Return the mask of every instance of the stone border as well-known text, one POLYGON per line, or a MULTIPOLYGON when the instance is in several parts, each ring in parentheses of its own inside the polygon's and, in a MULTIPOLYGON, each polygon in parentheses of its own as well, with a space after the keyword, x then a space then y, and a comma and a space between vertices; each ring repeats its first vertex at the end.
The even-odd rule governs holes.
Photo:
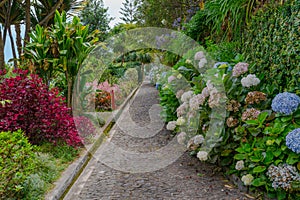
POLYGON ((111 116, 110 117, 102 128, 99 130, 101 133, 97 135, 95 139, 96 141, 83 150, 79 158, 78 158, 71 164, 69 166, 61 175, 61 176, 58 180, 54 182, 54 188, 45 195, 45 200, 56 200, 63 199, 64 197, 75 182, 89 162, 95 152, 105 140, 107 136, 106 134, 110 131, 113 126, 114 126, 115 122, 114 120, 118 119, 120 115, 125 107, 135 95, 140 88, 142 84, 139 84, 129 95, 125 100, 118 110, 116 114, 111 116))

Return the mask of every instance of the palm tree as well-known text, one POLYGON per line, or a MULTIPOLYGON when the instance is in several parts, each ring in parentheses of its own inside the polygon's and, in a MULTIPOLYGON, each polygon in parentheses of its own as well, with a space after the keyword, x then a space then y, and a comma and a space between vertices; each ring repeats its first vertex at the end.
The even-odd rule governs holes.
POLYGON ((29 35, 31 24, 31 13, 30 15, 31 11, 30 7, 31 5, 31 1, 29 0, 25 0, 25 31, 24 44, 24 48, 27 42, 29 42, 30 38, 29 35))
POLYGON ((61 13, 63 11, 67 12, 68 15, 72 16, 77 14, 79 10, 83 8, 85 3, 86 3, 86 0, 60 0, 56 1, 50 0, 34 0, 33 3, 33 10, 31 13, 33 17, 32 20, 32 25, 34 26, 38 24, 45 27, 50 26, 48 25, 53 24, 53 20, 55 15, 55 11, 57 10, 61 13))
MULTIPOLYGON (((5 65, 4 49, 4 41, 2 36, 2 32, 1 28, 3 27, 0 27, 0 70, 4 69, 5 65)), ((2 0, 4 1, 0 2, 0 9, 1 9, 8 0, 2 0)))
POLYGON ((22 21, 23 17, 22 1, 20 0, 6 0, 5 3, 1 3, 0 12, 0 23, 1 23, 4 30, 3 31, 3 35, 0 40, 1 44, 0 45, 0 58, 0 63, 3 68, 4 64, 4 61, 2 64, 2 61, 4 57, 4 49, 6 41, 7 33, 10 39, 12 52, 14 60, 14 65, 16 68, 17 64, 17 56, 15 47, 14 40, 12 33, 11 25, 18 24, 22 21))
POLYGON ((4 49, 4 45, 2 35, 2 31, 0 27, 0 70, 3 70, 5 68, 5 64, 4 49))

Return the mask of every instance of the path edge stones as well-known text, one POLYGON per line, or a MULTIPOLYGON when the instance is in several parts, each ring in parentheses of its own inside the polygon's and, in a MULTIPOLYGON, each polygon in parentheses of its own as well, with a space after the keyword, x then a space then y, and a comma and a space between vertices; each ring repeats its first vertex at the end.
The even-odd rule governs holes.
POLYGON ((127 105, 135 96, 138 92, 142 85, 142 82, 133 90, 125 100, 116 113, 115 118, 113 115, 110 117, 102 128, 102 132, 96 136, 94 144, 89 145, 88 149, 83 150, 79 158, 78 158, 63 171, 60 178, 54 182, 54 188, 47 192, 45 196, 45 200, 59 200, 64 198, 64 197, 80 175, 92 157, 94 152, 98 149, 105 140, 107 135, 106 135, 112 128, 114 126, 115 120, 117 120, 124 109, 127 105))

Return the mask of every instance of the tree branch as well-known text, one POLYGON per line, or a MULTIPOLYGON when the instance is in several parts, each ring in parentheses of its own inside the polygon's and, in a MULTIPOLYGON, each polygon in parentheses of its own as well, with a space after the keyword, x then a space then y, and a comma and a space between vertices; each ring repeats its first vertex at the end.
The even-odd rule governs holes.
POLYGON ((46 24, 51 18, 54 14, 57 9, 62 5, 63 1, 64 0, 59 0, 56 5, 52 8, 49 14, 40 22, 39 21, 39 25, 46 25, 46 24))
POLYGON ((4 1, 0 2, 0 7, 1 7, 9 0, 2 0, 4 1))

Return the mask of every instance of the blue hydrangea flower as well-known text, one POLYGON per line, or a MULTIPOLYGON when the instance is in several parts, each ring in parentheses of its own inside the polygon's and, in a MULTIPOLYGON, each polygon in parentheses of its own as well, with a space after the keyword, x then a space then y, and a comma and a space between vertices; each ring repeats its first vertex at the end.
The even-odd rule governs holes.
POLYGON ((296 129, 290 132, 289 133, 286 137, 286 145, 289 149, 298 154, 299 152, 300 154, 300 128, 299 128, 297 129, 296 129))
POLYGON ((286 92, 282 93, 280 93, 273 99, 272 104, 272 110, 279 113, 287 115, 289 115, 295 111, 296 111, 300 103, 300 97, 295 94, 286 92))

